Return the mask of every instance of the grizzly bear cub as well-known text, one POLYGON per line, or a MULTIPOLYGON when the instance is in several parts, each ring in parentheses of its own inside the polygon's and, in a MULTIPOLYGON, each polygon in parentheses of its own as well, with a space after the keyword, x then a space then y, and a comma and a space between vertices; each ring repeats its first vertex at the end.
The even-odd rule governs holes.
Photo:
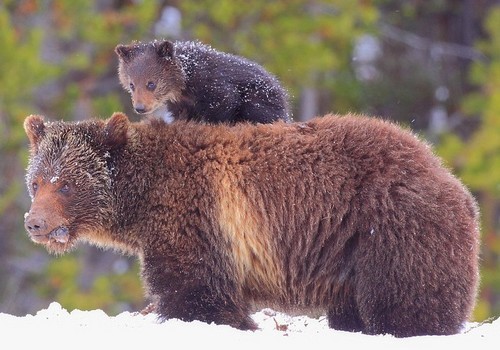
POLYGON ((287 94, 275 77, 270 74, 261 66, 242 57, 220 52, 199 42, 173 42, 165 40, 127 45, 119 45, 114 49, 119 58, 119 78, 122 85, 131 95, 134 109, 138 114, 153 114, 166 120, 177 119, 194 120, 215 123, 225 122, 231 124, 246 121, 254 123, 269 123, 279 120, 290 122, 287 94))
POLYGON ((302 311, 319 308, 326 311, 331 328, 372 334, 389 333, 398 336, 458 333, 474 307, 478 281, 478 213, 475 200, 464 186, 435 157, 428 146, 412 134, 388 122, 357 116, 327 116, 304 123, 213 125, 181 121, 168 124, 158 119, 132 124, 122 113, 115 113, 108 121, 90 120, 77 123, 45 122, 41 116, 28 116, 24 125, 32 146, 26 180, 33 203, 25 219, 25 227, 33 241, 44 245, 49 251, 61 253, 73 248, 79 240, 113 248, 138 256, 146 289, 161 319, 175 318, 225 324, 242 329, 256 329, 250 314, 255 305, 302 311))

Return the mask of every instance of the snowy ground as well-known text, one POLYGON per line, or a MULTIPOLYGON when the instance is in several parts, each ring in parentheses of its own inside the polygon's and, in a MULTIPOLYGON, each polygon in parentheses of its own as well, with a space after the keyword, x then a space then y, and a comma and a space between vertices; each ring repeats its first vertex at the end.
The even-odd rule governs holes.
POLYGON ((444 349, 472 347, 479 349, 498 349, 500 345, 500 318, 488 323, 478 324, 469 324, 462 334, 450 336, 427 336, 400 339, 385 335, 371 336, 355 333, 336 331, 328 328, 325 317, 315 319, 302 316, 292 317, 266 309, 253 315, 261 329, 254 332, 239 331, 228 326, 211 325, 200 322, 188 323, 173 319, 161 324, 156 322, 155 315, 151 314, 146 316, 124 313, 112 317, 107 315, 101 310, 85 311, 76 310, 69 312, 56 303, 52 303, 48 308, 40 311, 35 315, 20 317, 0 313, 0 332, 2 344, 12 344, 12 348, 23 349, 84 349, 91 350, 93 346, 100 345, 96 350, 112 344, 112 349, 182 348, 187 349, 197 348, 210 349, 266 349, 277 350, 286 347, 304 349, 319 346, 340 349, 354 349, 362 347, 369 350, 386 349, 444 349))

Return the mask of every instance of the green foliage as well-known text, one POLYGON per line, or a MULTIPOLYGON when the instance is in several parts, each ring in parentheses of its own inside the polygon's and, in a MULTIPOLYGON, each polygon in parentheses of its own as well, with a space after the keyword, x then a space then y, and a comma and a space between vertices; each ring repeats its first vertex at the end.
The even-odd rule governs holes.
MULTIPOLYGON (((42 32, 37 29, 26 28, 18 29, 13 24, 9 13, 4 6, 0 5, 0 42, 2 46, 0 53, 0 157, 0 219, 5 216, 17 212, 18 203, 24 189, 23 176, 18 174, 23 170, 26 151, 24 147, 25 137, 22 125, 25 115, 37 112, 31 101, 36 87, 43 83, 47 78, 54 77, 57 73, 57 69, 49 64, 42 63, 40 59, 40 50, 42 43, 42 32)), ((0 226, 11 234, 20 231, 12 226, 13 219, 10 222, 0 226)), ((1 232, 0 244, 6 245, 9 236, 1 232)), ((2 276, 0 267, 0 280, 2 276)))
POLYGON ((143 292, 139 280, 137 263, 132 269, 126 273, 114 273, 110 271, 99 275, 93 282, 90 288, 84 289, 78 284, 79 278, 83 271, 83 265, 77 255, 67 255, 51 261, 45 273, 43 283, 38 283, 38 291, 41 296, 48 300, 56 300, 64 307, 70 310, 77 309, 87 310, 94 309, 101 309, 110 314, 115 314, 123 311, 120 304, 129 305, 127 309, 133 309, 138 310, 143 303, 143 292))
POLYGON ((35 88, 48 78, 55 76, 57 69, 49 64, 43 63, 40 59, 40 50, 42 38, 42 31, 38 29, 32 29, 20 32, 12 25, 9 14, 4 7, 0 6, 0 41, 2 45, 0 52, 0 94, 0 118, 4 120, 0 125, 0 147, 15 147, 24 136, 21 130, 12 126, 22 121, 25 115, 34 111, 30 101, 35 88))
POLYGON ((120 106, 120 100, 116 94, 107 94, 109 95, 99 96, 94 98, 92 102, 92 108, 94 112, 94 116, 100 116, 104 118, 108 118, 110 116, 117 110, 117 106, 120 106))
MULTIPOLYGON (((351 86, 356 83, 352 74, 345 74, 329 79, 324 79, 333 72, 349 70, 350 66, 352 49, 356 38, 361 34, 374 29, 374 25, 378 17, 378 12, 371 1, 351 0, 322 0, 310 1, 292 0, 268 1, 262 0, 245 2, 205 0, 201 1, 180 1, 184 24, 190 31, 190 35, 221 50, 242 55, 263 64, 267 69, 277 76, 294 96, 303 86, 329 87, 331 94, 334 90, 343 91, 342 87, 351 86)), ((353 95, 346 94, 350 99, 353 95)))
POLYGON ((480 42, 477 47, 487 56, 487 60, 473 63, 470 73, 470 81, 480 86, 480 91, 472 93, 463 101, 463 112, 480 117, 481 124, 469 139, 463 140, 452 134, 445 135, 438 152, 456 168, 461 178, 479 197, 482 215, 482 237, 483 241, 482 264, 482 297, 476 309, 475 316, 480 321, 492 315, 500 314, 500 303, 489 295, 500 293, 500 230, 496 212, 500 197, 500 46, 500 6, 497 6, 489 15, 484 26, 489 35, 488 39, 480 42))
POLYGON ((18 182, 13 182, 10 187, 7 188, 5 192, 3 192, 1 197, 0 198, 0 214, 5 211, 8 206, 15 200, 21 191, 22 185, 18 182))
POLYGON ((487 61, 474 63, 471 69, 470 81, 481 86, 481 91, 469 94, 463 103, 463 109, 465 113, 480 115, 482 124, 466 142, 462 141, 455 135, 446 135, 440 147, 439 152, 460 170, 460 175, 466 184, 476 191, 486 191, 500 198, 500 136, 500 75, 500 6, 490 13, 486 24, 486 28, 489 34, 489 39, 481 42, 478 46, 488 57, 487 61))

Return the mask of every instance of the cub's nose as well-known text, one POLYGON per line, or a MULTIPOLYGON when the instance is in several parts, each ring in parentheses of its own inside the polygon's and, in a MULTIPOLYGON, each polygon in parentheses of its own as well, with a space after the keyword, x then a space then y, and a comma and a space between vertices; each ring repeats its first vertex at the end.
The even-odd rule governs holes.
POLYGON ((46 221, 42 218, 38 216, 28 215, 25 220, 25 228, 30 235, 42 235, 46 233, 47 229, 47 225, 46 221))
POLYGON ((144 105, 142 104, 136 104, 134 107, 136 112, 140 114, 142 114, 146 113, 146 109, 144 105))

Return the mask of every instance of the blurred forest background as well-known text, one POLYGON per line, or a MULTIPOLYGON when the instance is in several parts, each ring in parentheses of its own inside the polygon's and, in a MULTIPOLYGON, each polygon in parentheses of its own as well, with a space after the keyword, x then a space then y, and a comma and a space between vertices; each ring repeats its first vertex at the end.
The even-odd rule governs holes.
POLYGON ((480 203, 482 212, 482 285, 474 317, 478 322, 500 314, 500 2, 484 0, 279 0, 275 1, 191 0, 154 1, 126 0, 22 0, 16 1, 3 0, 0 9, 0 312, 22 315, 35 312, 55 300, 70 310, 100 308, 111 314, 144 307, 143 294, 136 260, 83 245, 73 253, 59 257, 50 256, 45 249, 30 242, 23 227, 23 216, 30 204, 24 182, 24 174, 27 163, 27 141, 22 126, 25 116, 35 113, 54 119, 79 120, 91 117, 107 117, 120 109, 135 118, 129 97, 119 86, 115 45, 136 40, 148 41, 155 38, 196 39, 225 51, 245 56, 260 63, 279 78, 291 94, 295 121, 330 112, 360 112, 396 121, 410 128, 431 142, 447 164, 471 189, 480 203))

